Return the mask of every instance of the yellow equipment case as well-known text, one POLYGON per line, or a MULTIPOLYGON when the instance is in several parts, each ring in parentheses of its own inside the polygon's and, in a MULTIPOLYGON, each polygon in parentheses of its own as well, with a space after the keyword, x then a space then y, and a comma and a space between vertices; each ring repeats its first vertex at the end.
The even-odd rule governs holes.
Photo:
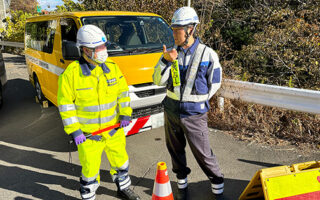
POLYGON ((311 162, 300 163, 289 166, 282 166, 263 169, 256 172, 256 173, 243 192, 240 196, 239 200, 265 199, 266 200, 320 200, 320 161, 309 161, 311 162))

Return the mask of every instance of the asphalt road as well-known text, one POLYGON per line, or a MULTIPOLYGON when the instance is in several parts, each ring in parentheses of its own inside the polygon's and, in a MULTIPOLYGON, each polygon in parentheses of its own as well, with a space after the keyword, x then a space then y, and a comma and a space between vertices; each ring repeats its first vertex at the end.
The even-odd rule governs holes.
MULTIPOLYGON (((4 54, 8 78, 8 82, 4 96, 4 105, 0 112, 0 199, 7 200, 13 199, 18 200, 41 199, 49 200, 72 199, 81 199, 78 190, 81 170, 75 147, 68 144, 68 137, 64 132, 60 117, 56 107, 43 108, 35 102, 35 93, 33 87, 28 81, 28 77, 24 57, 4 54)), ((225 177, 225 200, 236 200, 257 170, 280 165, 287 165, 319 159, 320 153, 303 152, 293 147, 264 146, 252 143, 246 143, 238 141, 231 136, 217 130, 211 130, 210 137, 211 146, 216 154, 225 177)), ((127 137, 127 149, 130 159, 130 172, 134 191, 140 195, 142 199, 151 199, 153 185, 156 172, 156 164, 160 161, 166 161, 173 192, 177 191, 175 175, 171 172, 171 161, 165 146, 163 127, 127 137)), ((188 148, 187 151, 189 167, 193 170, 189 177, 190 200, 205 200, 214 199, 211 194, 210 183, 202 172, 188 148)), ((97 199, 116 199, 116 187, 109 174, 109 164, 104 154, 101 166, 101 185, 97 192, 97 199)))

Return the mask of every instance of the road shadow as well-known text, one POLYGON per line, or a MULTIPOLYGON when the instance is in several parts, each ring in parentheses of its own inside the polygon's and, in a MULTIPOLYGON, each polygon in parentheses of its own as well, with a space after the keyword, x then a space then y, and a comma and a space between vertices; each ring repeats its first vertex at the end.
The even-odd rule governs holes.
POLYGON ((14 200, 33 200, 28 198, 22 197, 15 197, 14 200))
MULTIPOLYGON (((79 179, 81 172, 81 166, 56 159, 54 155, 47 153, 41 153, 34 151, 23 150, 2 144, 1 142, 0 147, 0 152, 6 152, 6 154, 0 154, 0 176, 4 181, 0 181, 0 188, 23 194, 31 195, 37 198, 44 199, 78 199, 74 197, 69 196, 58 190, 51 189, 44 185, 58 185, 62 188, 73 190, 75 195, 79 195, 78 188, 79 190, 79 179), (67 177, 75 177, 75 179, 71 179, 67 177)), ((109 170, 100 169, 101 181, 101 185, 96 194, 103 194, 116 197, 115 185, 110 189, 104 186, 103 187, 103 182, 108 183, 113 183, 109 170)), ((145 187, 149 195, 152 190, 154 180, 130 175, 133 187, 138 185, 145 187)), ((6 199, 1 197, 0 193, 0 199, 6 199)), ((105 166, 101 166, 101 168, 105 168, 105 166)), ((24 199, 21 196, 20 199, 24 199)))
MULTIPOLYGON (((188 185, 189 199, 187 200, 214 200, 215 198, 211 190, 211 184, 209 180, 204 180, 206 181, 202 181, 194 183, 189 183, 188 185)), ((249 181, 230 179, 226 178, 225 180, 224 199, 227 200, 234 200, 238 199, 241 194, 249 182, 249 181)), ((152 196, 154 180, 147 179, 143 179, 145 180, 140 181, 138 185, 142 186, 149 189, 144 190, 145 193, 151 196, 152 196)), ((173 194, 175 195, 178 193, 177 182, 175 181, 171 181, 171 185, 173 194)))
POLYGON ((255 161, 251 160, 241 159, 236 159, 242 162, 248 163, 260 166, 267 167, 265 168, 274 167, 280 166, 282 165, 270 163, 264 162, 255 161))
MULTIPOLYGON (((25 56, 19 55, 10 56, 4 55, 6 56, 3 56, 5 64, 6 63, 10 63, 16 65, 26 65, 26 63, 25 56)), ((9 53, 8 55, 10 55, 9 53)))
MULTIPOLYGON (((58 190, 51 189, 45 185, 56 185, 74 191, 75 196, 80 194, 78 193, 79 183, 78 178, 81 173, 81 166, 56 159, 52 154, 18 149, 13 147, 7 146, 2 143, 0 146, 0 151, 8 153, 0 155, 0 175, 5 181, 0 181, 0 188, 24 194, 31 195, 34 197, 42 199, 76 199, 75 197, 69 196, 58 190), (75 179, 71 179, 67 177, 75 177, 75 179), (13 156, 11 155, 23 155, 21 156, 13 156)), ((204 200, 214 199, 214 198, 211 192, 211 183, 207 180, 194 183, 190 183, 189 186, 190 199, 193 200, 199 199, 204 200)), ((225 200, 232 200, 237 199, 248 183, 248 181, 229 179, 225 179, 225 200)), ((97 194, 103 194, 116 197, 116 187, 108 188, 103 186, 103 182, 108 183, 112 183, 112 180, 108 170, 100 170, 101 180, 102 184, 98 189, 97 194)), ((143 187, 143 190, 147 195, 152 196, 154 180, 149 178, 143 178, 135 176, 131 174, 132 186, 136 186, 143 187)), ((173 193, 177 193, 177 182, 171 182, 173 193)))
MULTIPOLYGON (((57 190, 53 190, 44 185, 46 184, 50 185, 53 184, 60 185, 65 188, 74 189, 77 183, 75 181, 67 179, 66 177, 62 176, 51 175, 46 173, 42 173, 20 168, 21 167, 7 166, 0 165, 0 175, 4 178, 5 182, 1 181, 0 186, 3 189, 9 190, 17 192, 21 194, 26 194, 41 199, 46 199, 50 200, 59 199, 78 199, 67 195, 57 190)), ((7 199, 5 196, 0 199, 7 199)))
POLYGON ((4 94, 4 102, 3 106, 0 110, 0 134, 1 140, 10 143, 41 149, 59 152, 69 152, 69 146, 67 145, 70 138, 65 134, 60 116, 58 110, 55 106, 51 106, 48 108, 43 108, 35 99, 35 90, 29 81, 22 79, 12 79, 7 82, 4 94), (35 140, 35 139, 41 137, 41 139, 35 140))

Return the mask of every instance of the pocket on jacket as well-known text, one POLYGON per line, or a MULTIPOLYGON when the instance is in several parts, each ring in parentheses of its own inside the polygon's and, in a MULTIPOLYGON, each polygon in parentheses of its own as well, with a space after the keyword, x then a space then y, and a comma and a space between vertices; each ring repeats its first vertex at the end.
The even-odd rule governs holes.
POLYGON ((79 99, 91 99, 97 97, 96 91, 95 91, 93 87, 84 87, 82 88, 76 88, 76 98, 79 99))
POLYGON ((200 65, 198 69, 198 70, 195 81, 194 86, 195 84, 196 94, 204 95, 202 94, 208 94, 208 87, 207 80, 206 76, 207 70, 208 69, 206 65, 200 65))
MULTIPOLYGON (((103 82, 105 83, 103 87, 105 87, 106 93, 105 92, 106 97, 111 96, 109 95, 114 96, 114 95, 117 96, 118 94, 119 88, 121 83, 121 79, 125 78, 123 76, 119 78, 114 74, 112 73, 107 73, 109 74, 105 74, 104 77, 102 77, 101 81, 105 81, 103 82)), ((102 89, 101 87, 100 89, 102 89)))

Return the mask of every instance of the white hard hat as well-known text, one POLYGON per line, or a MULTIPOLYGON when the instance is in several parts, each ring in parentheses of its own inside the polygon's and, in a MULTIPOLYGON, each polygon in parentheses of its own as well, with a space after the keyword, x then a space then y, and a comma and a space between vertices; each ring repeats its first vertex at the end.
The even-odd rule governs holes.
POLYGON ((90 48, 94 48, 103 44, 107 42, 107 41, 106 37, 104 33, 101 29, 94 25, 88 24, 90 25, 85 25, 80 28, 77 33, 77 46, 84 46, 90 48))
POLYGON ((197 14, 195 10, 193 8, 189 7, 182 7, 175 11, 175 12, 172 19, 171 23, 171 27, 180 26, 184 26, 192 24, 197 24, 199 23, 199 19, 197 14))

